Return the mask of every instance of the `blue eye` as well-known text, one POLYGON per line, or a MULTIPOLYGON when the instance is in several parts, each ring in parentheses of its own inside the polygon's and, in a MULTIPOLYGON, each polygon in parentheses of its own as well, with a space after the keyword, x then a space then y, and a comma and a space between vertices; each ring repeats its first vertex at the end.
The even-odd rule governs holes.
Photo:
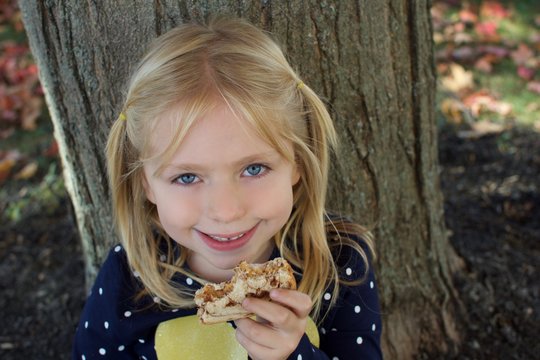
POLYGON ((259 164, 253 164, 246 167, 246 169, 244 171, 244 175, 247 176, 258 176, 264 173, 267 168, 266 167, 266 166, 259 164))
POLYGON ((184 184, 186 185, 195 183, 197 181, 197 177, 195 174, 187 173, 188 174, 183 174, 177 177, 174 181, 180 183, 180 184, 184 184))

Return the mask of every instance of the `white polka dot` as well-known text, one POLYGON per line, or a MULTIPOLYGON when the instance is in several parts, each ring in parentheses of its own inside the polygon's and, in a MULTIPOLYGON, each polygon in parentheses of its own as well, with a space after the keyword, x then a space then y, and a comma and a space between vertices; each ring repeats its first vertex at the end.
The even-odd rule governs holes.
POLYGON ((331 294, 329 293, 325 293, 324 295, 324 299, 326 300, 330 300, 331 298, 331 294))
POLYGON ((302 360, 302 356, 300 353, 297 357, 297 360, 302 360))
POLYGON ((346 271, 346 275, 350 276, 351 274, 352 276, 352 269, 351 268, 347 268, 346 271))
POLYGON ((145 343, 145 340, 143 339, 139 339, 137 340, 141 343, 145 343))
POLYGON ((100 348, 99 350, 99 354, 101 355, 105 355, 106 354, 106 350, 104 348, 100 348))
POLYGON ((86 360, 86 359, 85 355, 82 355, 81 358, 82 360, 86 360))
POLYGON ((374 331, 376 330, 376 325, 374 324, 373 323, 371 328, 373 332, 374 331))
POLYGON ((153 298, 153 301, 156 303, 160 303, 161 302, 160 298, 156 296, 156 297, 153 298))
POLYGON ((84 326, 86 328, 88 328, 89 324, 89 322, 87 321, 85 321, 84 326))
POLYGON ((124 315, 126 318, 131 316, 133 314, 129 311, 125 311, 124 315))
POLYGON ((179 309, 173 309, 172 312, 174 313, 179 311, 179 309))
POLYGON ((124 345, 120 345, 118 348, 118 351, 122 351, 126 348, 125 347, 124 345))
POLYGON ((323 328, 320 329, 321 334, 324 334, 322 335, 326 334, 326 330, 323 328))
POLYGON ((103 288, 100 287, 99 290, 99 295, 102 295, 103 293, 103 288))
POLYGON ((192 279, 188 277, 186 280, 186 282, 188 285, 192 285, 193 284, 193 280, 192 279))
POLYGON ((165 262, 167 259, 168 258, 164 255, 161 255, 160 257, 160 261, 165 262))
POLYGON ((139 276, 140 278, 140 276, 139 272, 135 271, 134 270, 133 275, 138 278, 139 276))
POLYGON ((332 328, 331 331, 333 332, 337 332, 337 329, 336 328, 332 328))
POLYGON ((333 357, 332 360, 339 360, 339 358, 337 357, 333 357))
POLYGON ((371 280, 369 285, 372 290, 374 287, 374 282, 372 281, 371 280))
POLYGON ((115 252, 117 252, 121 251, 122 247, 119 245, 117 245, 114 249, 115 252))
POLYGON ((354 312, 356 313, 360 313, 361 309, 361 307, 357 305, 356 307, 355 305, 354 312))
POLYGON ((358 337, 356 340, 357 344, 362 344, 363 342, 363 338, 362 337, 358 337))
POLYGON ((144 356, 141 356, 141 358, 142 360, 146 360, 148 359, 144 356))
POLYGON ((109 324, 106 320, 104 323, 105 330, 106 329, 110 328, 109 327, 109 324))

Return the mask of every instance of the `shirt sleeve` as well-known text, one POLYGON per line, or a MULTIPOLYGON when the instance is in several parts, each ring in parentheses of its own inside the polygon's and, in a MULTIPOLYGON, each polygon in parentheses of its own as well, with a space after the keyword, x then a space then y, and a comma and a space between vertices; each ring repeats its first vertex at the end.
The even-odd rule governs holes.
MULTIPOLYGON (((380 341, 382 326, 381 315, 375 276, 371 263, 366 274, 364 261, 356 252, 352 251, 343 251, 337 260, 342 278, 350 280, 366 275, 365 280, 357 285, 340 285, 339 298, 334 307, 329 310, 319 328, 320 342, 320 348, 313 347, 305 335, 295 352, 288 358, 292 360, 322 359, 343 360, 370 360, 383 358, 380 346, 380 341)), ((331 290, 323 295, 323 307, 331 302, 331 290)), ((369 258, 368 248, 360 241, 369 258)))
POLYGON ((110 253, 102 266, 91 291, 86 301, 74 339, 72 353, 72 359, 82 360, 97 359, 125 359, 152 358, 152 350, 143 349, 153 334, 145 334, 138 326, 134 326, 132 319, 136 315, 131 302, 137 290, 137 284, 127 262, 122 246, 116 246, 110 253))

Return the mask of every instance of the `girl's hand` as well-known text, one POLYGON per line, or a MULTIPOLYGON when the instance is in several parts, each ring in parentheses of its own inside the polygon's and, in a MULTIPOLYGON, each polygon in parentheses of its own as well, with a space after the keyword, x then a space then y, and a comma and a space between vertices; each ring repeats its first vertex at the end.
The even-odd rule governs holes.
POLYGON ((242 304, 245 309, 257 315, 257 321, 247 318, 234 321, 237 327, 236 336, 237 340, 247 351, 253 360, 279 360, 286 359, 297 347, 305 331, 308 316, 312 307, 312 302, 309 296, 295 290, 275 289, 270 292, 272 302, 254 298, 246 298, 242 304))

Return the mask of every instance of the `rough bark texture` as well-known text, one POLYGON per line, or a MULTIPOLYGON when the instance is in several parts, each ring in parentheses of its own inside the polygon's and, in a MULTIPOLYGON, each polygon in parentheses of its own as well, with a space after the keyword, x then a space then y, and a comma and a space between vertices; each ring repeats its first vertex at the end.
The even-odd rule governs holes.
POLYGON ((109 126, 116 117, 122 100, 122 91, 130 70, 152 38, 185 21, 204 19, 210 13, 230 13, 244 17, 273 33, 308 84, 325 97, 334 115, 342 141, 342 147, 331 175, 330 207, 349 214, 360 223, 374 226, 379 254, 377 264, 384 323, 384 352, 389 359, 410 359, 421 349, 445 350, 459 341, 453 319, 459 305, 450 278, 460 263, 446 240, 441 193, 439 187, 434 104, 435 83, 429 12, 429 2, 418 0, 328 1, 239 1, 105 0, 99 1, 19 0, 33 53, 38 63, 65 170, 65 177, 74 206, 87 262, 87 281, 92 281, 107 249, 115 241, 105 170, 104 146, 109 126))

